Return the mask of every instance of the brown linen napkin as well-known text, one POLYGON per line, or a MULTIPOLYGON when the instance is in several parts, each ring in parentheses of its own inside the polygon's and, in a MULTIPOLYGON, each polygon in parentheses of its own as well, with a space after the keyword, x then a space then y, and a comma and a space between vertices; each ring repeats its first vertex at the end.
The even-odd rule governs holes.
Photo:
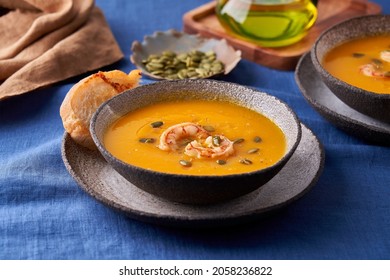
POLYGON ((0 100, 10 96, 19 95, 33 90, 114 63, 124 56, 110 30, 100 9, 94 6, 94 0, 53 0, 49 1, 35 0, 0 0, 0 8, 5 8, 10 10, 0 17, 0 100))

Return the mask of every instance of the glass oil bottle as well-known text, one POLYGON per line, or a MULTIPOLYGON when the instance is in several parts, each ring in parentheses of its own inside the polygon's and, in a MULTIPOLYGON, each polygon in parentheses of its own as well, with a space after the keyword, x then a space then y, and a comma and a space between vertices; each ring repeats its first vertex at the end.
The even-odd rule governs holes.
POLYGON ((216 14, 219 21, 227 32, 237 37, 264 47, 280 47, 294 44, 303 38, 314 24, 317 18, 317 14, 316 1, 306 0, 217 0, 216 10, 216 14))

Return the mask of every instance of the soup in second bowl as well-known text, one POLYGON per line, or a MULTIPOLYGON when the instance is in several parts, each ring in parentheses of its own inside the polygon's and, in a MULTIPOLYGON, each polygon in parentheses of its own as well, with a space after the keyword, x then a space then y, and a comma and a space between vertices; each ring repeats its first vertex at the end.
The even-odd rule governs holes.
POLYGON ((285 136, 279 127, 269 119, 259 113, 235 104, 227 102, 194 100, 184 101, 162 102, 135 110, 120 118, 107 129, 104 136, 104 145, 111 154, 123 161, 133 165, 148 169, 167 173, 201 175, 220 175, 244 173, 262 169, 272 165, 281 159, 285 153, 286 145, 285 136))
POLYGON ((377 35, 379 36, 360 38, 344 43, 331 50, 326 54, 322 63, 324 68, 332 75, 345 82, 354 86, 379 94, 390 94, 390 35, 377 35))

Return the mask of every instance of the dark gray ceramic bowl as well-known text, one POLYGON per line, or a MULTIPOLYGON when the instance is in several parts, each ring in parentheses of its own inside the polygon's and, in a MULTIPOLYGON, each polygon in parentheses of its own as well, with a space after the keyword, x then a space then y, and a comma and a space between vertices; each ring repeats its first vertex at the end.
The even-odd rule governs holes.
POLYGON ((301 138, 301 130, 300 123, 295 114, 285 103, 274 97, 250 88, 231 83, 203 79, 201 80, 187 80, 163 81, 138 87, 123 93, 109 100, 98 109, 91 120, 90 130, 94 141, 102 155, 113 168, 126 179, 141 189, 152 194, 177 202, 199 204, 213 203, 234 198, 248 193, 258 188, 267 182, 279 172, 293 154, 301 138), (138 108, 161 101, 184 100, 190 99, 217 100, 233 102, 239 105, 247 107, 264 115, 276 123, 282 130, 285 135, 287 143, 286 151, 282 159, 270 167, 254 172, 221 176, 204 176, 171 174, 153 171, 128 164, 118 159, 108 152, 104 146, 103 135, 107 127, 120 117, 138 108))
POLYGON ((318 72, 321 78, 327 86, 339 99, 352 108, 366 115, 379 119, 383 121, 390 122, 390 94, 378 94, 351 85, 333 76, 327 71, 323 67, 321 63, 326 53, 333 48, 345 42, 359 38, 384 34, 390 35, 390 15, 376 15, 370 16, 357 17, 343 22, 334 26, 322 33, 316 41, 311 51, 311 57, 315 68, 318 72))

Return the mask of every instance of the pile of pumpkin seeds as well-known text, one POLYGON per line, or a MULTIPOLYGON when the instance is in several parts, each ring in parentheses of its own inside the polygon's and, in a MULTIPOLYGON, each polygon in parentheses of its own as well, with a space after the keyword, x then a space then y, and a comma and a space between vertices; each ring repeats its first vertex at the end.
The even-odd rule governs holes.
POLYGON ((216 58, 216 53, 213 51, 204 52, 197 50, 193 50, 186 53, 182 53, 178 54, 172 51, 163 51, 160 55, 154 54, 149 55, 148 58, 142 61, 146 69, 150 74, 167 79, 205 78, 224 72, 224 64, 216 58))

